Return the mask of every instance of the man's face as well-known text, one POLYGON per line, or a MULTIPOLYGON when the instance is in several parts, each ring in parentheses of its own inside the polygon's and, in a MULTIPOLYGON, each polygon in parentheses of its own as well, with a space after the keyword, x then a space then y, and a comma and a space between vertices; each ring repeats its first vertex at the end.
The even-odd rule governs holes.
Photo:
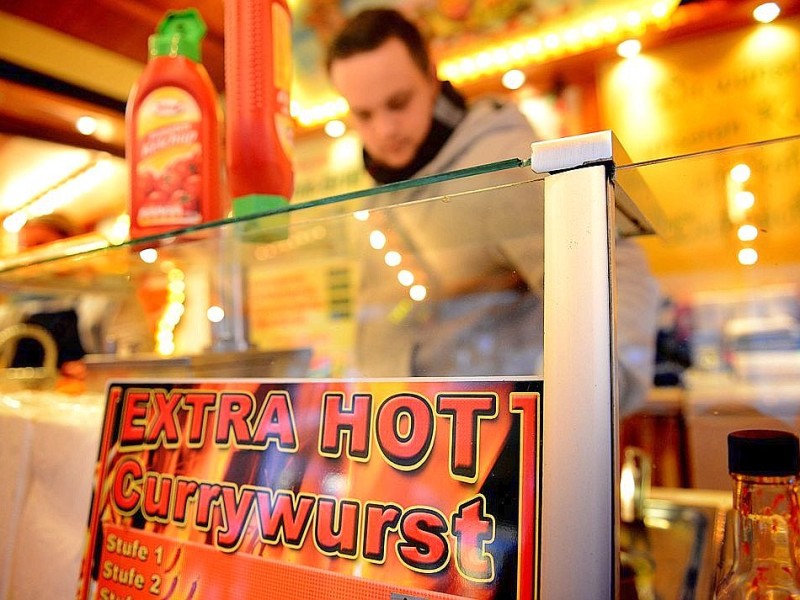
POLYGON ((406 167, 413 159, 431 127, 434 105, 439 89, 439 84, 433 73, 425 73, 414 62, 405 45, 397 38, 391 38, 376 49, 333 61, 330 71, 332 83, 349 104, 353 126, 358 132, 367 151, 374 160, 394 169, 406 167))

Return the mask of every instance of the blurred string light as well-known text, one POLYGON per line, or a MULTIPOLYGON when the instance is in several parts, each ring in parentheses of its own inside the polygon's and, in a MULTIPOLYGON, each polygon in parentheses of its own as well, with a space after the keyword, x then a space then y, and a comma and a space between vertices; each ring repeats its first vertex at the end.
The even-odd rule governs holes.
POLYGON ((735 182, 740 183, 744 183, 750 179, 751 173, 751 169, 747 164, 741 163, 736 165, 731 169, 730 174, 731 179, 735 182))
POLYGON ((745 242, 749 242, 753 241, 757 238, 758 234, 758 229, 754 225, 748 224, 743 224, 737 231, 737 236, 740 241, 745 242))
POLYGON ((764 24, 770 23, 776 19, 780 15, 781 9, 777 3, 773 2, 766 2, 756 7, 753 11, 753 18, 757 21, 764 24))
POLYGON ((147 264, 151 264, 155 263, 158 258, 158 251, 154 248, 146 248, 139 252, 140 259, 147 264))
POLYGON ((412 300, 419 302, 425 299, 427 295, 427 288, 423 285, 419 284, 415 284, 409 289, 409 294, 412 300))
POLYGON ((345 134, 346 130, 346 126, 344 122, 338 119, 333 120, 329 121, 324 125, 324 130, 327 135, 332 138, 339 138, 345 134))
POLYGON ((740 211, 746 211, 754 207, 755 201, 755 197, 753 193, 746 190, 742 190, 735 193, 734 198, 734 203, 736 208, 740 211))
POLYGON ((76 122, 76 127, 77 131, 83 135, 88 136, 92 135, 97 132, 98 128, 98 122, 94 117, 85 115, 78 118, 76 122))
MULTIPOLYGON (((550 60, 563 58, 608 45, 614 45, 628 38, 641 36, 649 26, 665 27, 670 16, 680 4, 680 0, 631 0, 623 6, 600 7, 571 21, 565 20, 545 27, 533 34, 499 40, 495 44, 443 58, 439 62, 439 76, 456 85, 502 74, 514 69, 520 69, 550 60)), ((312 128, 343 117, 349 111, 346 101, 340 97, 312 106, 303 106, 297 101, 292 102, 291 113, 301 127, 312 128)))
MULTIPOLYGON (((404 287, 408 288, 408 294, 410 299, 416 302, 419 302, 425 299, 428 291, 424 284, 416 283, 416 275, 408 268, 403 268, 398 271, 396 275, 398 282, 404 287)), ((377 251, 382 251, 386 246, 388 242, 386 234, 379 229, 373 229, 369 235, 369 242, 371 247, 377 251)), ((403 262, 403 256, 398 250, 389 250, 384 253, 383 258, 385 264, 390 268, 395 268, 400 266, 403 262)), ((396 308, 397 312, 393 312, 392 318, 394 322, 400 322, 410 308, 408 305, 401 303, 396 308)), ((366 220, 367 216, 357 211, 353 216, 360 220, 366 220)))
POLYGON ((400 253, 393 250, 386 253, 384 257, 384 260, 387 266, 394 267, 400 265, 402 261, 402 257, 400 253))
POLYGON ((156 333, 156 352, 164 357, 174 354, 175 350, 174 336, 175 330, 185 311, 185 276, 183 271, 175 266, 167 273, 167 303, 158 323, 156 333))
POLYGON ((403 269, 398 272, 397 277, 398 281, 405 287, 409 287, 413 284, 415 280, 415 276, 409 269, 403 269))
POLYGON ((756 250, 748 247, 749 248, 742 248, 738 253, 738 259, 739 263, 746 266, 750 266, 756 264, 758 260, 758 254, 756 250))
POLYGON ((301 126, 308 127, 316 126, 341 117, 346 114, 348 110, 348 106, 346 102, 343 98, 336 98, 334 99, 311 107, 305 108, 294 100, 291 104, 291 113, 301 126))
POLYGON ((208 320, 213 323, 219 323, 223 321, 225 316, 224 308, 215 305, 208 307, 206 315, 208 320))
POLYGON ((745 220, 747 213, 755 206, 755 195, 744 187, 750 179, 751 175, 751 169, 746 163, 739 163, 732 167, 729 172, 726 183, 727 191, 728 219, 734 224, 740 224, 745 220))
POLYGON ((630 2, 623 8, 609 8, 606 12, 596 11, 578 21, 561 23, 536 34, 510 39, 491 48, 483 48, 474 53, 452 57, 441 62, 440 75, 456 84, 507 71, 511 67, 520 67, 565 57, 641 35, 648 26, 662 24, 678 5, 678 0, 644 0, 640 2, 630 2))
POLYGON ((512 90, 516 90, 522 87, 526 80, 526 76, 523 71, 517 69, 513 69, 506 72, 501 79, 502 85, 507 89, 512 90))
POLYGON ((373 230, 369 236, 370 245, 374 250, 379 250, 383 249, 387 241, 386 236, 382 231, 378 230, 373 230))
POLYGON ((24 202, 3 220, 3 228, 10 233, 18 233, 30 219, 51 214, 98 186, 102 184, 114 174, 114 168, 109 157, 101 155, 86 165, 78 169, 65 178, 24 202))
MULTIPOLYGON (((732 224, 736 225, 736 233, 738 240, 744 244, 751 244, 758 238, 759 232, 758 228, 750 222, 752 218, 751 211, 755 207, 756 199, 755 195, 745 188, 753 175, 751 167, 744 163, 738 163, 730 169, 727 180, 728 208, 728 216, 732 224)), ((757 264, 759 257, 757 250, 750 246, 744 246, 737 251, 737 261, 744 266, 751 266, 757 264)))

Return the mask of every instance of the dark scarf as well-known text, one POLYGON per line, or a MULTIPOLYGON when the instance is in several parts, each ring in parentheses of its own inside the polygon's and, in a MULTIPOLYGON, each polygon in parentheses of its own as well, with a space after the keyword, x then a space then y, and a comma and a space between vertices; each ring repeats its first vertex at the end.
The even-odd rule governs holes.
POLYGON ((432 125, 428 134, 410 163, 402 168, 391 168, 378 163, 364 150, 363 154, 365 167, 372 178, 379 184, 387 184, 405 180, 410 178, 434 159, 465 115, 467 110, 466 101, 449 82, 443 81, 441 87, 441 91, 435 103, 432 125))

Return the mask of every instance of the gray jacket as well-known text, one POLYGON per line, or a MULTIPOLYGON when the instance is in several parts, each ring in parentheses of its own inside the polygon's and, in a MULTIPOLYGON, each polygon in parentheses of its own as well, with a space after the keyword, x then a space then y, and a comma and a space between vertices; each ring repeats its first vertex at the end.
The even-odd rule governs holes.
MULTIPOLYGON (((364 265, 358 348, 359 375, 379 377, 533 375, 541 374, 542 333, 543 225, 543 184, 530 169, 520 167, 399 192, 390 201, 404 206, 372 212, 369 228, 379 227, 389 233, 389 246, 400 250, 405 262, 429 290, 424 302, 414 303, 382 260, 382 254, 365 247, 362 252, 368 257, 364 265)), ((639 246, 631 240, 618 240, 616 262, 618 282, 618 334, 623 413, 640 406, 652 379, 658 291, 639 246)), ((538 138, 526 119, 513 104, 484 99, 473 105, 434 159, 415 175, 421 177, 509 159, 530 157, 530 144, 538 138)))

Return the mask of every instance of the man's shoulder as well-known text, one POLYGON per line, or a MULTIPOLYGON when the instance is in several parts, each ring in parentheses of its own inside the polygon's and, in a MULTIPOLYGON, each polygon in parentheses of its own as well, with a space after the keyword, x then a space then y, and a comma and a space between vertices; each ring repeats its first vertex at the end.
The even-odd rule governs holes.
POLYGON ((525 158, 530 152, 530 144, 538 138, 527 119, 514 104, 486 97, 472 104, 464 118, 434 161, 433 170, 449 170, 512 158, 525 158))

